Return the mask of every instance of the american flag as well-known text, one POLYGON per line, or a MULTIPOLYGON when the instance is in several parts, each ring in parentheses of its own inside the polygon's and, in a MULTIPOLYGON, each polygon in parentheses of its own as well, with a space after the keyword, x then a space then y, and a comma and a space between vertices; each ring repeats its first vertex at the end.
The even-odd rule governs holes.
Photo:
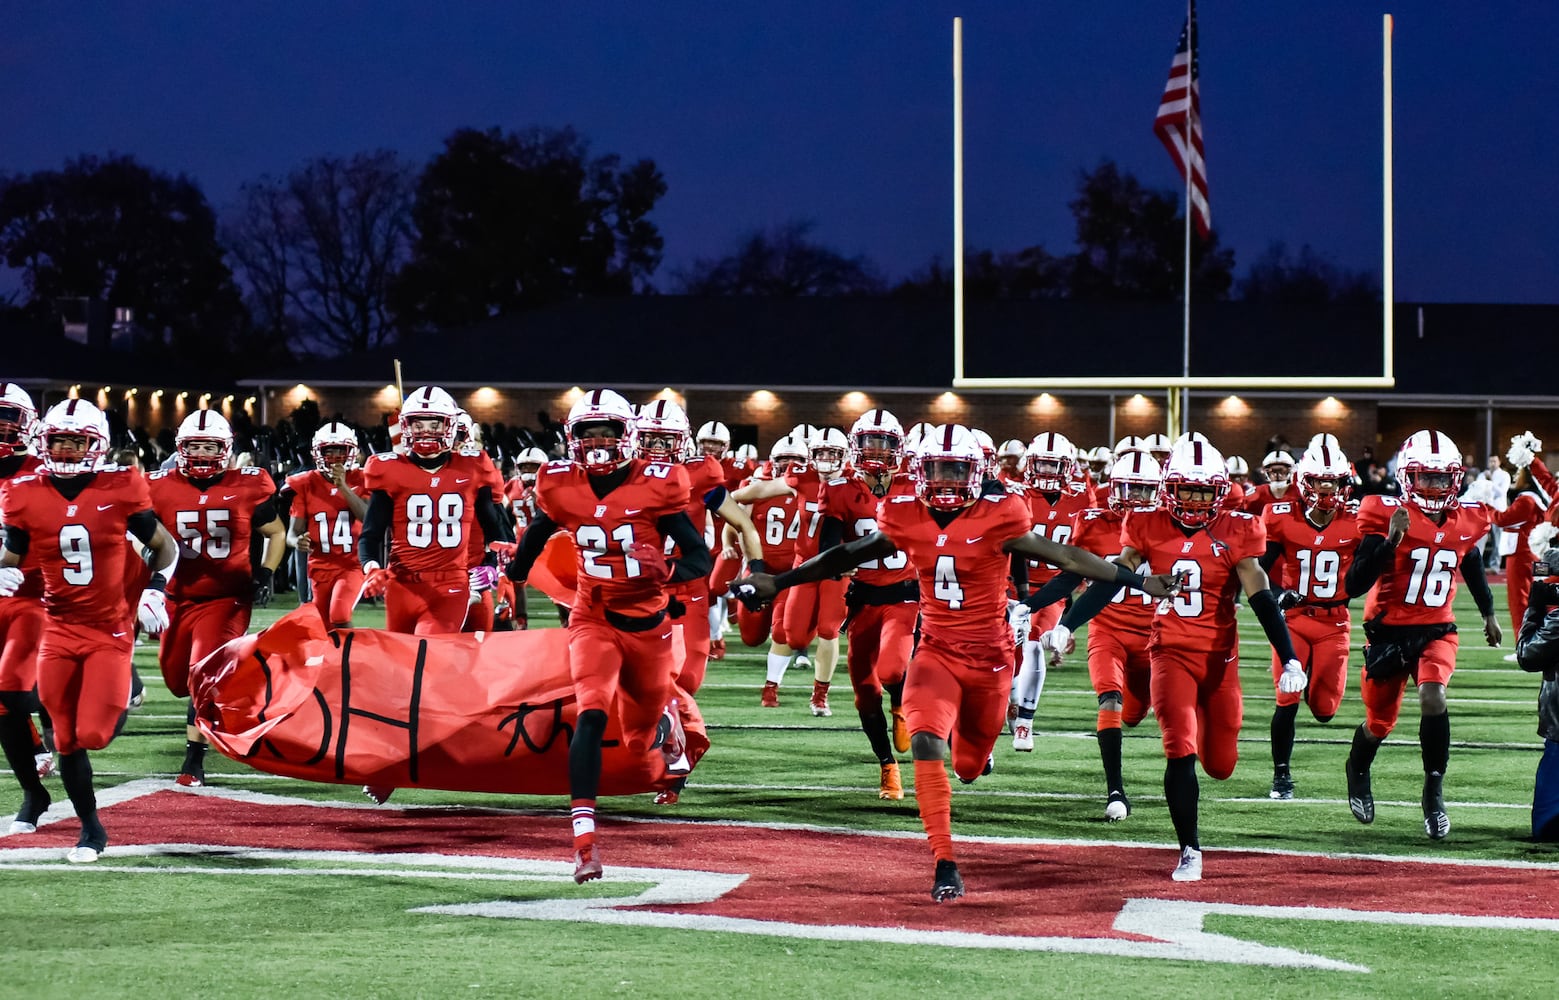
POLYGON ((1154 123, 1154 131, 1169 152, 1183 179, 1190 165, 1190 209, 1200 234, 1206 238, 1211 227, 1199 97, 1199 67, 1196 18, 1193 0, 1179 39, 1154 123))

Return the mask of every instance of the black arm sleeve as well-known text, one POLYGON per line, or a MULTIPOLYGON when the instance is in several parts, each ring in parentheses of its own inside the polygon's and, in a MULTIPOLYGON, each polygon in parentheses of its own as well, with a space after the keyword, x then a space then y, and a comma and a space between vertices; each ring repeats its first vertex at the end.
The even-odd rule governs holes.
POLYGON ((1020 598, 1028 598, 1029 592, 1028 555, 1013 551, 1010 555, 1010 566, 1009 573, 1014 585, 1014 589, 1020 598))
POLYGON ((1033 612, 1064 599, 1083 583, 1085 578, 1073 571, 1062 571, 1022 602, 1033 612))
POLYGON ((842 519, 832 516, 823 518, 819 536, 819 551, 825 551, 843 543, 844 525, 842 519))
POLYGON ((25 556, 29 548, 29 536, 25 529, 15 526, 4 526, 4 548, 20 556, 25 556))
POLYGON ((255 506, 250 527, 257 528, 279 519, 279 509, 274 496, 255 506))
POLYGON ((657 527, 664 536, 672 538, 676 543, 680 552, 679 558, 675 561, 669 583, 680 583, 709 575, 713 567, 713 560, 703 535, 693 524, 685 512, 659 517, 657 527))
POLYGON ((1060 623, 1069 629, 1074 630, 1080 627, 1106 608, 1114 597, 1120 590, 1122 585, 1114 582, 1095 581, 1073 603, 1071 608, 1063 615, 1060 623))
POLYGON ((1258 563, 1264 571, 1270 573, 1271 568, 1282 555, 1283 548, 1280 544, 1269 542, 1264 553, 1258 559, 1258 563))
POLYGON ((509 579, 516 582, 522 582, 527 578, 531 568, 544 549, 547 542, 559 527, 543 512, 538 510, 519 541, 517 552, 507 565, 506 574, 509 579))
POLYGON ((1388 543, 1386 536, 1378 534, 1367 534, 1363 538, 1345 577, 1345 590, 1350 599, 1365 593, 1372 587, 1394 558, 1395 546, 1388 543))
POLYGON ((495 502, 491 487, 484 486, 477 493, 475 504, 475 516, 483 533, 484 543, 514 541, 512 521, 503 515, 503 511, 495 502))
POLYGON ((1297 658, 1286 623, 1270 590, 1261 590, 1248 596, 1249 604, 1261 623, 1270 645, 1284 664, 1297 658))
POLYGON ((1482 617, 1487 618, 1495 614, 1495 609, 1492 594, 1485 576, 1482 559, 1482 553, 1476 548, 1471 548, 1464 556, 1460 567, 1460 571, 1466 583, 1468 589, 1482 617))
POLYGON ((358 547, 359 562, 364 565, 371 561, 378 561, 379 547, 390 524, 392 513, 392 502, 387 493, 381 490, 374 490, 371 494, 360 532, 358 547))
POLYGON ((703 495, 703 502, 705 509, 711 512, 716 512, 723 504, 729 493, 723 484, 712 488, 703 495))
POLYGON ((153 510, 149 508, 131 515, 127 520, 127 530, 143 545, 149 546, 155 535, 159 523, 153 510))
POLYGON ((879 531, 822 552, 799 565, 776 575, 774 579, 776 588, 782 590, 799 584, 831 577, 836 578, 867 560, 891 555, 897 549, 891 539, 879 531))

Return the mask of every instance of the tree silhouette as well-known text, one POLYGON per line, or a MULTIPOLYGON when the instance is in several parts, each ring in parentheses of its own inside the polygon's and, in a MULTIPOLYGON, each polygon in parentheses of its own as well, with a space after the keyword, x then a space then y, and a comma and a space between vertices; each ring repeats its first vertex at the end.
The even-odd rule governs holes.
POLYGON ((1239 296, 1246 301, 1297 304, 1357 303, 1367 304, 1380 302, 1380 290, 1373 274, 1342 269, 1307 245, 1302 246, 1297 258, 1291 257, 1285 243, 1273 242, 1238 283, 1239 296))
POLYGON ((699 259, 676 275, 676 289, 684 294, 706 296, 750 296, 777 297, 873 295, 883 292, 885 284, 874 266, 862 256, 849 258, 808 238, 814 225, 805 221, 793 221, 771 230, 754 232, 743 237, 734 253, 718 259, 699 259))

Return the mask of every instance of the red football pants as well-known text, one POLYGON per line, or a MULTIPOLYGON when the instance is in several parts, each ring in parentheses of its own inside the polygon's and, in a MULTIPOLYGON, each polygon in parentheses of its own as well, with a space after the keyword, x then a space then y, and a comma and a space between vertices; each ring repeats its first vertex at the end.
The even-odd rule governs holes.
POLYGON ((1095 625, 1089 628, 1087 650, 1089 675, 1094 692, 1100 696, 1113 692, 1119 693, 1122 699, 1121 722, 1130 727, 1138 725, 1146 715, 1151 702, 1151 663, 1147 648, 1148 636, 1143 633, 1111 631, 1095 625))
POLYGON ((1366 711, 1366 725, 1372 735, 1382 740, 1392 731, 1399 717, 1401 703, 1410 675, 1416 684, 1433 683, 1447 685, 1455 668, 1455 660, 1459 645, 1459 637, 1455 632, 1432 641, 1424 650, 1414 671, 1383 681, 1372 681, 1361 668, 1361 695, 1366 711))
POLYGON ((113 634, 90 627, 51 620, 45 624, 38 651, 38 684, 40 699, 53 720, 56 749, 62 756, 80 750, 99 750, 109 745, 124 713, 130 696, 133 637, 129 630, 113 634))
POLYGON ((1304 692, 1286 693, 1277 690, 1276 685, 1284 666, 1274 653, 1272 671, 1277 706, 1290 706, 1305 700, 1315 718, 1328 720, 1336 715, 1345 693, 1348 662, 1351 649, 1351 620, 1346 606, 1333 609, 1291 609, 1285 617, 1297 658, 1310 675, 1304 692))
POLYGON ((1006 722, 1011 667, 1005 643, 978 648, 945 645, 932 636, 922 635, 907 674, 903 703, 908 728, 912 734, 925 732, 941 740, 951 734, 952 769, 962 778, 970 781, 979 776, 1006 722))
POLYGON ((1535 558, 1528 547, 1523 535, 1522 543, 1516 552, 1506 558, 1505 565, 1507 577, 1507 603, 1512 625, 1512 635, 1518 635, 1520 630, 1528 602, 1530 588, 1533 580, 1533 566, 1535 558))
POLYGON ((469 608, 469 575, 463 570, 447 573, 421 573, 416 580, 403 580, 392 576, 385 594, 387 630, 404 634, 426 635, 460 633, 469 608))
POLYGON ((711 636, 709 626, 709 607, 710 593, 706 579, 702 578, 667 588, 668 596, 674 597, 683 604, 686 610, 680 618, 671 620, 674 628, 681 631, 684 648, 684 656, 678 668, 677 685, 690 694, 695 694, 701 686, 706 674, 711 645, 711 636))
POLYGON ((785 606, 784 619, 785 643, 795 650, 804 649, 814 638, 833 639, 839 637, 846 615, 844 596, 849 582, 842 579, 820 581, 789 588, 790 596, 785 606))
POLYGON ((160 639, 159 664, 166 685, 175 697, 189 697, 188 683, 190 667, 227 642, 244 634, 249 626, 252 609, 250 603, 234 598, 169 601, 168 606, 170 622, 160 639))
POLYGON ((46 614, 41 598, 13 597, 0 599, 0 691, 13 692, 31 692, 37 683, 39 646, 46 622, 46 614))
POLYGON ((1173 759, 1197 754, 1207 775, 1221 781, 1231 776, 1238 759, 1238 736, 1243 720, 1243 700, 1238 674, 1238 657, 1235 648, 1225 646, 1208 650, 1163 648, 1156 635, 1150 644, 1151 702, 1160 726, 1166 757, 1173 759))
POLYGON ((479 599, 474 603, 468 602, 466 617, 461 631, 466 633, 483 632, 490 632, 494 629, 495 613, 495 591, 491 589, 480 592, 479 599))
POLYGON ((364 577, 361 570, 339 570, 327 567, 317 568, 311 563, 308 575, 312 594, 312 603, 330 628, 351 628, 353 613, 361 591, 364 577))
POLYGON ((863 606, 857 610, 848 624, 847 665, 857 711, 871 707, 880 711, 884 686, 903 682, 914 645, 914 633, 918 612, 918 603, 911 602, 874 606, 863 606))
POLYGON ((647 631, 636 633, 624 632, 576 608, 568 624, 570 669, 578 711, 600 710, 609 714, 616 706, 626 748, 639 753, 652 746, 659 720, 674 691, 673 681, 677 667, 671 640, 672 630, 668 620, 647 631))

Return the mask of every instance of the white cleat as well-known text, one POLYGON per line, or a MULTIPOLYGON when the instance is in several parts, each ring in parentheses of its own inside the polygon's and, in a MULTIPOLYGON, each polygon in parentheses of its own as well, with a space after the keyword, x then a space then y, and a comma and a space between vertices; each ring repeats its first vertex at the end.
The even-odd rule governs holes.
POLYGON ((37 832, 37 826, 36 824, 18 820, 13 820, 9 826, 8 834, 13 835, 31 834, 37 832))
POLYGON ((1112 791, 1109 796, 1104 815, 1107 822, 1118 822, 1128 817, 1131 811, 1129 801, 1121 791, 1112 791))
POLYGON ((1191 847, 1184 847, 1181 853, 1179 862, 1172 874, 1172 880, 1179 882, 1201 881, 1202 877, 1202 851, 1191 847))
POLYGON ((1032 752, 1034 748, 1034 742, 1031 720, 1020 720, 1014 722, 1012 745, 1014 750, 1020 752, 1032 752))
POLYGON ((78 846, 71 849, 66 855, 66 860, 73 864, 84 864, 95 863, 99 858, 101 852, 89 846, 78 846))

